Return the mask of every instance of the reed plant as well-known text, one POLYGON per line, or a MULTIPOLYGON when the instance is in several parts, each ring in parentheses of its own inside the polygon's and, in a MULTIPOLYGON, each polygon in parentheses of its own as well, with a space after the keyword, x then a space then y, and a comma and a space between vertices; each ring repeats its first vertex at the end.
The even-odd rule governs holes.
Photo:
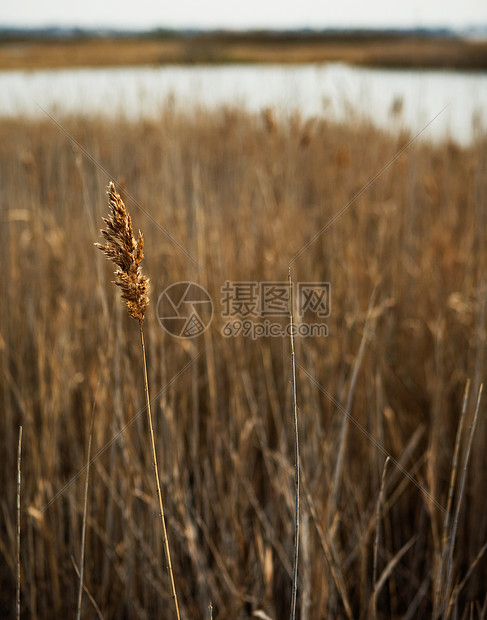
POLYGON ((144 386, 150 438, 150 443, 157 498, 159 506, 162 534, 162 539, 176 616, 179 620, 180 615, 172 565, 164 511, 158 466, 156 446, 151 408, 147 367, 147 360, 143 328, 144 318, 149 302, 149 279, 141 272, 141 264, 143 257, 143 236, 140 230, 136 241, 133 231, 131 218, 120 196, 116 191, 114 183, 110 182, 108 188, 109 204, 111 212, 108 218, 103 218, 107 228, 101 231, 106 244, 95 244, 118 268, 115 274, 115 284, 120 287, 122 298, 125 302, 130 316, 138 321, 139 325, 140 341, 144 375, 144 386))

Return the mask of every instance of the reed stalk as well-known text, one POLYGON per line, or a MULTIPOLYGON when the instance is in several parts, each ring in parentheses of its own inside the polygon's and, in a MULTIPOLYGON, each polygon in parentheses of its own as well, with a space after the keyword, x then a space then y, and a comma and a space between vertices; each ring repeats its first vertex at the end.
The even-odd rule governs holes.
POLYGON ((143 326, 145 313, 149 303, 149 280, 141 271, 141 262, 143 258, 143 236, 139 229, 137 241, 134 236, 131 219, 120 196, 116 191, 114 183, 110 182, 108 187, 109 205, 111 212, 108 218, 103 218, 107 228, 101 232, 105 240, 105 245, 95 244, 111 260, 118 266, 115 283, 122 291, 121 296, 125 300, 129 314, 139 322, 140 339, 144 373, 144 387, 150 435, 152 461, 161 522, 164 550, 176 617, 180 620, 180 615, 170 553, 158 468, 157 456, 150 402, 150 397, 143 326))
POLYGON ((290 619, 295 620, 296 614, 297 584, 299 549, 300 504, 300 473, 299 450, 298 415, 296 388, 296 372, 294 343, 293 312, 292 277, 289 269, 288 279, 289 285, 289 303, 290 325, 291 363, 292 406, 293 410, 294 446, 295 476, 294 484, 295 496, 294 548, 293 569, 292 587, 291 608, 290 619))
POLYGON ((23 429, 21 425, 19 428, 18 450, 17 457, 17 526, 16 549, 16 564, 17 568, 16 591, 16 618, 19 620, 21 612, 21 561, 20 557, 21 523, 21 461, 22 433, 23 429))
POLYGON ((84 584, 84 563, 85 557, 86 535, 87 514, 88 500, 89 480, 91 461, 91 451, 95 409, 93 408, 90 425, 87 453, 86 475, 85 482, 83 508, 82 532, 81 541, 79 576, 79 581, 77 607, 76 620, 81 620, 81 615, 83 598, 84 584))

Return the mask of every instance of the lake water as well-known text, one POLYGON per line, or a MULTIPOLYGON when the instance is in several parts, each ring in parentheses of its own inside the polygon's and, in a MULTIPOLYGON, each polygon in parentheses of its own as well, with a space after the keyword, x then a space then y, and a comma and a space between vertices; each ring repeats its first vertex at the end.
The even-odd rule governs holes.
POLYGON ((207 108, 238 105, 251 111, 273 108, 279 115, 288 115, 298 111, 305 117, 320 116, 334 120, 367 119, 379 126, 394 129, 405 128, 417 133, 438 114, 422 136, 433 139, 448 137, 465 144, 487 126, 487 74, 450 71, 365 69, 335 63, 318 65, 262 65, 184 66, 26 71, 0 71, 0 117, 13 116, 38 117, 43 115, 42 108, 58 118, 66 114, 122 116, 132 119, 156 116, 168 102, 188 112, 199 106, 207 108))

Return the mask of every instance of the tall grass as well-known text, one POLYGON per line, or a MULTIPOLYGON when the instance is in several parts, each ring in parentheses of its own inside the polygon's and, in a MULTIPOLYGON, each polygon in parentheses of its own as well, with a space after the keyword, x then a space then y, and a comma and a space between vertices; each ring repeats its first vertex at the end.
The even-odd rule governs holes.
MULTIPOLYGON (((457 433, 466 381, 472 381, 457 461, 462 469, 468 447, 471 456, 461 485, 455 485, 452 510, 456 522, 446 609, 451 617, 486 614, 485 590, 487 523, 487 466, 485 406, 482 402, 471 447, 467 443, 478 391, 485 374, 487 143, 481 137, 471 148, 415 142, 293 265, 293 281, 332 283, 328 338, 295 339, 299 401, 302 536, 296 613, 299 618, 365 618, 372 608, 378 617, 427 617, 434 613, 438 574, 445 570, 444 526, 457 433), (346 403, 353 420, 340 446, 346 403), (337 489, 335 473, 338 455, 344 454, 337 489), (386 453, 392 457, 382 480, 386 453)), ((181 618, 202 618, 211 611, 213 618, 247 618, 257 611, 277 620, 290 613, 294 522, 294 466, 290 356, 288 338, 223 338, 219 288, 227 281, 285 281, 291 259, 407 141, 352 122, 347 127, 297 118, 272 122, 233 110, 182 116, 169 108, 158 121, 138 123, 64 119, 64 127, 144 206, 141 211, 122 190, 122 198, 145 237, 145 271, 150 277, 153 300, 175 281, 197 281, 210 292, 217 312, 209 329, 196 340, 178 340, 163 332, 156 319, 156 303, 150 305, 144 321, 155 436, 181 618), (185 248, 194 261, 168 238, 167 232, 185 248)), ((16 595, 16 476, 18 427, 22 424, 22 612, 31 618, 69 617, 76 608, 78 579, 69 559, 79 553, 83 521, 85 453, 96 392, 83 582, 105 617, 165 617, 171 604, 144 422, 143 368, 134 341, 138 327, 122 310, 115 287, 106 286, 112 272, 92 246, 106 208, 105 190, 108 179, 50 122, 1 121, 0 128, 0 194, 2 289, 0 300, 0 445, 2 449, 0 531, 0 616, 14 617, 16 595)), ((86 617, 96 611, 85 598, 86 617)))

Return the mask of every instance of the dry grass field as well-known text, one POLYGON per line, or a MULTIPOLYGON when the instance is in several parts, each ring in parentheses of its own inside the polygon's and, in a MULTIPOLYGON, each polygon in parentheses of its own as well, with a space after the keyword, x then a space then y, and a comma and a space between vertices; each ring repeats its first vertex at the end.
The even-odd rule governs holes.
POLYGON ((174 64, 179 63, 301 63, 345 62, 357 65, 401 68, 418 67, 454 68, 466 70, 485 70, 487 66, 487 42, 444 36, 430 36, 418 34, 368 33, 313 33, 205 32, 190 34, 167 33, 138 36, 123 35, 115 36, 42 37, 24 36, 0 38, 0 69, 20 69, 174 64))
POLYGON ((276 122, 271 113, 253 116, 232 109, 182 116, 168 108, 156 123, 63 119, 63 126, 110 174, 101 171, 50 121, 0 121, 0 245, 2 293, 0 300, 0 485, 0 616, 15 617, 17 452, 19 425, 23 425, 21 504, 21 601, 23 618, 75 617, 77 595, 87 448, 92 411, 94 418, 86 529, 84 618, 172 618, 172 605, 160 533, 147 428, 138 326, 127 314, 113 283, 113 269, 94 246, 107 213, 106 187, 113 177, 135 224, 145 235, 143 270, 151 279, 151 301, 144 322, 156 439, 174 573, 182 619, 210 618, 231 619, 289 617, 293 550, 294 470, 290 348, 289 338, 222 337, 221 288, 226 281, 286 281, 290 261, 294 282, 330 282, 332 295, 327 338, 295 338, 301 457, 301 538, 297 607, 300 620, 335 618, 487 618, 487 495, 486 404, 482 401, 470 451, 468 445, 479 387, 486 375, 487 143, 485 136, 468 148, 415 141, 358 199, 295 259, 296 255, 409 140, 405 135, 394 137, 367 126, 290 119, 276 122), (156 317, 157 298, 169 283, 194 281, 208 289, 216 309, 210 328, 193 340, 176 339, 161 330, 156 317), (450 483, 465 386, 472 381, 461 433, 455 484, 450 483))

